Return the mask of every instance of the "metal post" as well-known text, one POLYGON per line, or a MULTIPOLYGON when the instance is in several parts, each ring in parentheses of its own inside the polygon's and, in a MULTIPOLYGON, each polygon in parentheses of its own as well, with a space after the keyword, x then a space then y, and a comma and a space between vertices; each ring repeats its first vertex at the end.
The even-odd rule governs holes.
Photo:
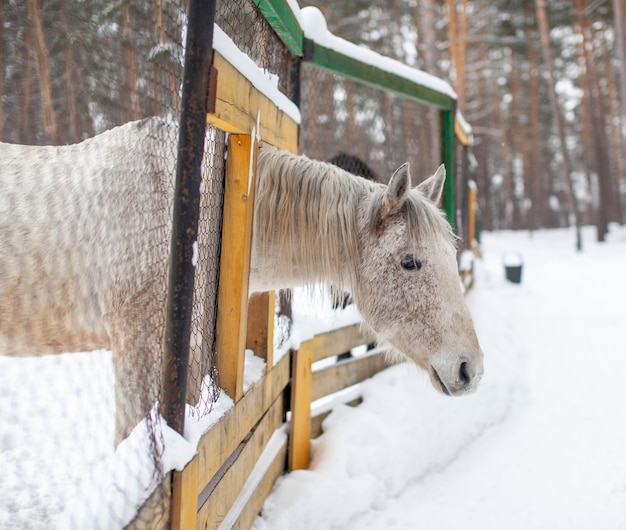
POLYGON ((201 174, 206 127, 207 97, 212 56, 213 28, 215 12, 215 0, 190 0, 189 6, 182 93, 179 137, 170 257, 164 347, 164 362, 162 380, 161 412, 170 427, 182 434, 184 429, 184 419, 195 267, 193 263, 193 247, 197 240, 199 216, 201 174))
POLYGON ((441 122, 442 140, 441 145, 442 153, 442 157, 446 170, 446 180, 444 186, 444 195, 443 199, 445 212, 448 220, 455 232, 457 228, 456 215, 456 176, 455 153, 455 133, 454 129, 455 119, 455 106, 450 109, 441 111, 441 122))

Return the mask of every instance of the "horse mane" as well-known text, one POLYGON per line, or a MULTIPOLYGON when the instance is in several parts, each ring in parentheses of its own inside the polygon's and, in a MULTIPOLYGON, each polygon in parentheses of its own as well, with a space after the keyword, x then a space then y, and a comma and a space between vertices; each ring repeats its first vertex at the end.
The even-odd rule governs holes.
MULTIPOLYGON (((370 228, 375 230, 380 220, 386 186, 351 174, 334 165, 269 147, 265 147, 259 150, 255 207, 255 247, 270 263, 272 274, 288 281, 303 279, 309 287, 328 280, 339 293, 353 285, 360 259, 357 223, 358 206, 369 196, 370 228), (298 270, 289 267, 289 263, 298 265, 298 270)), ((399 213, 405 215, 410 237, 417 242, 432 235, 446 233, 452 243, 455 239, 452 230, 440 210, 420 193, 413 189, 399 213)))
POLYGON ((357 222, 357 206, 374 185, 366 180, 352 175, 334 165, 272 148, 262 148, 259 152, 257 188, 255 206, 255 245, 270 259, 275 268, 281 269, 281 264, 290 264, 284 257, 291 256, 291 263, 298 263, 298 270, 280 270, 275 272, 288 278, 303 277, 309 287, 328 279, 330 272, 335 288, 342 289, 354 279, 359 254, 357 222))

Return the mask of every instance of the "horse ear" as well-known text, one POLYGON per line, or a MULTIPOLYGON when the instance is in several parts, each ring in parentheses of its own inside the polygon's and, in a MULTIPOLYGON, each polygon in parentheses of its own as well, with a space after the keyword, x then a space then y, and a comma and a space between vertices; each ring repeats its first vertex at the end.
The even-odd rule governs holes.
POLYGON ((410 167, 408 162, 398 168, 393 174, 390 180, 385 193, 385 216, 395 212, 400 208, 405 201, 410 191, 410 167))
POLYGON ((440 202, 443 191, 444 184, 446 176, 445 164, 441 164, 433 176, 430 177, 416 187, 416 189, 429 199, 436 204, 440 202))

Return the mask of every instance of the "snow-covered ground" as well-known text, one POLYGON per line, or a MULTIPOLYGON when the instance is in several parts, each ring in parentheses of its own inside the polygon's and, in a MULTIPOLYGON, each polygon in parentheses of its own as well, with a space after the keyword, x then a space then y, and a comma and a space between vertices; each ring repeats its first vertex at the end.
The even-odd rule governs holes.
POLYGON ((347 530, 420 529, 618 530, 626 528, 626 331, 626 229, 613 226, 607 243, 597 245, 593 229, 584 229, 584 251, 576 254, 571 230, 540 231, 534 234, 505 232, 483 235, 484 260, 477 262, 477 283, 468 298, 485 355, 486 375, 476 395, 452 400, 435 394, 424 376, 408 365, 393 366, 364 384, 364 403, 357 408, 339 407, 324 422, 325 433, 314 442, 312 468, 283 477, 274 489, 254 527, 258 530, 337 529, 347 530), (524 260, 521 286, 505 282, 502 260, 512 252, 520 252, 524 260))

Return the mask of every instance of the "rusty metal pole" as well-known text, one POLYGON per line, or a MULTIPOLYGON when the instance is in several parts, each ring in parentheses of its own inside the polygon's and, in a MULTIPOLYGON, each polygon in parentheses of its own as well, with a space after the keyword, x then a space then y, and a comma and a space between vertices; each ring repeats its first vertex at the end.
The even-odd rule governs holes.
POLYGON ((161 412, 170 427, 182 434, 184 429, 185 405, 195 267, 193 260, 194 245, 197 241, 200 203, 200 189, 206 129, 207 98, 212 52, 215 0, 190 0, 189 4, 183 79, 173 218, 170 254, 164 348, 164 360, 162 378, 161 412))

